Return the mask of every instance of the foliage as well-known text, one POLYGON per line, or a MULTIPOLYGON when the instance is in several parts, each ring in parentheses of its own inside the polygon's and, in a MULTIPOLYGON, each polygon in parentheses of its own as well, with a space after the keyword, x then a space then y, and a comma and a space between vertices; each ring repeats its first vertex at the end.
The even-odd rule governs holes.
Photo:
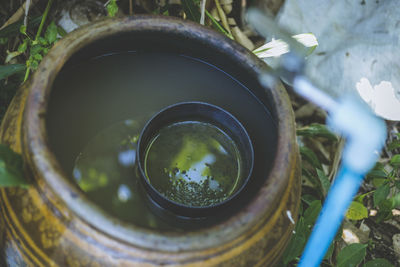
POLYGON ((301 128, 297 130, 297 135, 301 136, 312 137, 321 137, 326 138, 331 141, 336 141, 338 140, 337 136, 328 130, 325 125, 320 124, 316 123, 313 123, 309 125, 301 128))
MULTIPOLYGON (((284 253, 282 259, 282 266, 291 266, 298 261, 304 248, 313 226, 318 216, 322 206, 322 201, 330 186, 330 182, 323 169, 323 165, 314 151, 309 147, 303 144, 312 139, 321 138, 329 144, 337 143, 338 137, 327 130, 325 126, 318 124, 313 124, 306 127, 302 127, 297 130, 297 134, 305 139, 300 142, 300 153, 303 161, 302 172, 303 179, 304 179, 310 182, 311 187, 306 186, 309 193, 311 188, 311 194, 303 194, 301 200, 301 209, 299 218, 289 244, 284 253)), ((327 253, 326 259, 329 260, 333 252, 334 247, 332 245, 327 253)))
POLYGON ((189 19, 196 22, 200 22, 200 19, 201 15, 199 9, 199 1, 189 0, 182 0, 182 7, 188 19, 189 19))
POLYGON ((0 144, 0 186, 20 186, 26 188, 28 184, 24 177, 23 172, 23 166, 22 159, 20 155, 12 151, 11 149, 4 145, 0 144))
POLYGON ((354 267, 358 265, 364 258, 366 254, 366 249, 367 245, 356 243, 347 246, 342 250, 340 252, 337 257, 337 267, 354 267))
MULTIPOLYGON (((391 157, 388 163, 384 165, 378 162, 372 171, 371 171, 367 177, 367 180, 371 182, 377 189, 367 192, 373 195, 373 203, 374 207, 378 209, 376 220, 378 223, 388 219, 392 218, 392 209, 400 206, 400 154, 396 154, 391 157)), ((387 145, 389 150, 393 150, 397 148, 398 138, 387 145)))
POLYGON ((9 65, 0 65, 0 80, 4 79, 12 75, 21 71, 25 70, 25 65, 21 64, 11 64, 9 65))
POLYGON ((305 225, 303 216, 302 218, 301 216, 297 223, 293 234, 291 238, 291 240, 288 246, 284 252, 282 259, 284 265, 286 265, 293 260, 295 260, 300 255, 304 248, 306 243, 306 241, 310 233, 308 227, 305 225))
MULTIPOLYGON (((11 24, 0 30, 0 37, 4 42, 4 44, 8 42, 9 38, 12 38, 20 33, 20 29, 23 25, 23 20, 21 20, 11 24)), ((7 65, 0 65, 0 80, 8 78, 10 76, 25 70, 25 65, 21 64, 11 64, 7 65)), ((28 28, 31 29, 39 24, 42 19, 42 16, 38 16, 32 19, 31 18, 28 28)), ((10 59, 23 53, 15 50, 15 52, 9 52, 9 59, 8 57, 6 61, 12 60, 10 59)), ((23 27, 25 30, 26 31, 26 27, 23 27)))
MULTIPOLYGON (((26 69, 26 73, 24 79, 25 82, 28 77, 31 70, 35 70, 38 66, 44 55, 48 52, 51 47, 57 40, 58 33, 60 32, 59 29, 53 21, 47 27, 44 37, 40 36, 53 0, 49 0, 45 10, 43 16, 40 17, 40 24, 35 37, 31 36, 27 30, 27 26, 19 22, 15 24, 9 25, 13 27, 7 31, 8 34, 15 33, 16 27, 20 24, 19 31, 23 36, 23 40, 18 47, 16 51, 8 52, 5 62, 6 63, 10 62, 13 58, 23 54, 27 54, 27 59, 25 63, 26 69)), ((7 77, 17 72, 16 70, 7 76, 7 77)), ((3 68, 7 68, 7 66, 3 66, 3 68)), ((18 70, 22 70, 20 66, 18 70)))
POLYGON ((369 261, 365 264, 364 263, 363 267, 391 267, 395 266, 391 264, 388 260, 381 258, 376 258, 376 259, 369 261))
MULTIPOLYGON (((323 125, 314 123, 298 128, 297 133, 299 137, 300 153, 302 160, 303 192, 299 218, 289 244, 282 257, 282 266, 294 266, 299 259, 306 243, 312 227, 319 212, 320 205, 329 189, 334 157, 324 156, 316 143, 322 143, 324 148, 328 148, 333 147, 334 152, 338 150, 339 138, 333 134, 323 125)), ((392 217, 392 209, 396 207, 400 207, 400 183, 399 179, 400 159, 399 155, 394 154, 385 164, 377 163, 375 167, 366 177, 366 182, 374 185, 372 190, 360 193, 351 204, 346 214, 346 219, 355 222, 369 218, 369 208, 378 208, 378 213, 374 220, 379 223, 392 217), (373 206, 366 206, 367 200, 370 200, 373 206)), ((394 266, 385 259, 377 259, 365 261, 368 246, 373 246, 372 240, 367 244, 360 244, 358 243, 349 245, 340 250, 335 244, 341 239, 342 231, 339 231, 334 242, 329 249, 321 266, 357 266, 364 261, 364 266, 394 266), (337 253, 333 253, 335 249, 337 253)), ((389 151, 396 151, 399 147, 400 134, 398 134, 396 139, 386 145, 389 151)))
MULTIPOLYGON (((19 34, 20 29, 23 24, 23 19, 11 24, 0 30, 0 38, 9 38, 19 34)), ((38 26, 40 23, 42 19, 42 16, 38 16, 36 17, 35 17, 29 21, 28 28, 32 28, 38 26)))
POLYGON ((387 149, 390 151, 400 148, 400 133, 397 133, 396 136, 397 136, 397 140, 392 141, 391 143, 387 145, 387 149))
POLYGON ((205 13, 210 20, 212 24, 213 27, 231 39, 233 39, 233 36, 224 29, 206 9, 205 12, 205 13))
MULTIPOLYGON (((28 34, 22 28, 20 32, 26 36, 26 38, 20 46, 19 45, 17 52, 19 53, 16 55, 29 51, 29 56, 26 62, 26 66, 27 70, 36 70, 38 66, 44 55, 46 55, 51 47, 57 40, 58 29, 54 22, 51 22, 47 28, 44 37, 39 37, 34 39, 34 40, 30 38, 28 34)), ((25 80, 29 77, 26 76, 24 80, 25 80)))
MULTIPOLYGON (((22 39, 16 51, 11 52, 7 51, 7 55, 5 59, 5 63, 9 63, 13 58, 24 55, 26 57, 25 64, 8 64, 0 66, 0 92, 1 102, 5 101, 9 102, 16 89, 20 84, 22 80, 27 80, 30 70, 35 70, 43 57, 58 39, 59 33, 63 33, 53 21, 48 25, 43 36, 41 34, 49 11, 53 0, 49 0, 43 15, 36 17, 29 21, 29 25, 24 25, 22 20, 15 23, 11 24, 0 31, 0 37, 8 39, 20 35, 22 39), (39 25, 38 29, 35 35, 31 35, 31 31, 39 25), (21 75, 24 70, 26 71, 24 79, 21 75)), ((26 188, 28 184, 23 175, 23 163, 20 155, 15 153, 11 149, 4 145, 0 144, 0 186, 20 186, 26 188)), ((1 116, 5 113, 1 108, 1 116)))
POLYGON ((117 14, 118 10, 118 6, 116 2, 116 0, 110 0, 106 6, 108 16, 110 17, 114 17, 117 14))
MULTIPOLYGON (((199 22, 201 16, 199 4, 200 4, 200 1, 192 0, 182 0, 182 7, 188 19, 197 22, 199 22)), ((206 9, 205 11, 205 15, 210 19, 211 25, 213 28, 225 35, 231 39, 233 39, 232 35, 210 14, 206 9)))
POLYGON ((366 207, 361 203, 356 201, 353 201, 347 211, 346 216, 348 219, 353 220, 360 220, 364 219, 368 217, 368 211, 366 207))

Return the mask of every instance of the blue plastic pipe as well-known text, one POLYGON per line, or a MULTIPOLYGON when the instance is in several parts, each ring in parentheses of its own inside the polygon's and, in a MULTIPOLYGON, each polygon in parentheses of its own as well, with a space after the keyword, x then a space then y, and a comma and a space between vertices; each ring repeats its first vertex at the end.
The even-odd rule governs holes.
POLYGON ((338 230, 345 215, 347 209, 358 189, 363 179, 363 175, 353 171, 345 166, 343 166, 339 172, 334 183, 333 184, 326 199, 321 212, 306 246, 299 264, 298 267, 310 267, 319 266, 319 265, 326 253, 338 230))
MULTIPOLYGON (((281 56, 280 66, 272 72, 272 75, 278 76, 287 81, 291 82, 296 93, 324 109, 329 113, 327 123, 331 129, 346 138, 346 145, 343 151, 341 168, 329 191, 320 215, 309 239, 298 267, 318 267, 331 244, 350 204, 358 189, 365 175, 374 165, 384 144, 386 137, 386 126, 383 120, 375 116, 368 106, 357 97, 349 93, 342 95, 336 99, 312 84, 303 74, 305 62, 298 43, 292 39, 288 33, 278 27, 273 20, 257 9, 249 9, 247 16, 248 20, 255 29, 266 37, 269 31, 289 44, 291 52, 281 56)), ((265 85, 270 79, 271 73, 260 74, 260 82, 265 85)))
POLYGON ((323 94, 321 91, 317 94, 312 94, 317 88, 313 86, 302 76, 297 76, 294 80, 294 89, 301 95, 312 95, 312 101, 324 103, 323 106, 328 110, 329 114, 327 122, 332 129, 346 138, 346 143, 342 155, 342 163, 334 182, 329 191, 321 212, 316 224, 309 239, 298 266, 301 267, 315 267, 319 265, 333 240, 349 206, 357 192, 362 182, 364 177, 373 166, 379 157, 379 153, 383 146, 386 138, 386 126, 382 119, 375 116, 370 109, 356 97, 350 94, 345 95, 333 102, 326 101, 330 97, 323 94), (319 102, 320 95, 323 96, 319 102))

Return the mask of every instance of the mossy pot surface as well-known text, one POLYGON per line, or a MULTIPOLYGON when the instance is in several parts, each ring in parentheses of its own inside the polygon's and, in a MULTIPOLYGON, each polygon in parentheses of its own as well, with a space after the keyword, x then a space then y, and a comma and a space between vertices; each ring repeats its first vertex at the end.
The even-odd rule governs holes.
MULTIPOLYGON (((297 217, 300 200, 300 164, 295 132, 294 116, 287 93, 281 84, 266 91, 258 84, 257 75, 266 68, 265 64, 243 47, 214 31, 197 24, 169 17, 147 16, 137 16, 118 19, 108 19, 81 28, 71 33, 58 42, 44 59, 31 79, 20 88, 9 107, 0 129, 0 141, 23 155, 26 177, 31 183, 30 189, 14 188, 0 188, 0 266, 7 266, 188 266, 272 266, 277 263, 289 240, 294 226, 292 219, 297 217), (268 173, 259 178, 254 190, 249 192, 246 199, 231 215, 207 227, 179 232, 152 230, 122 221, 108 214, 88 199, 86 195, 71 181, 70 176, 60 162, 60 156, 52 148, 46 123, 49 116, 49 102, 54 81, 64 66, 74 64, 80 60, 107 53, 145 49, 157 50, 163 50, 186 54, 213 64, 249 88, 251 94, 262 102, 270 113, 276 126, 276 137, 273 146, 273 157, 264 165, 260 156, 258 166, 268 166, 268 173)), ((68 129, 61 120, 58 127, 68 129)), ((245 127, 252 122, 241 120, 245 127)), ((229 97, 225 106, 230 111, 229 97)), ((253 143, 256 154, 258 147, 253 143)), ((250 136, 254 135, 253 131, 249 131, 250 136)))

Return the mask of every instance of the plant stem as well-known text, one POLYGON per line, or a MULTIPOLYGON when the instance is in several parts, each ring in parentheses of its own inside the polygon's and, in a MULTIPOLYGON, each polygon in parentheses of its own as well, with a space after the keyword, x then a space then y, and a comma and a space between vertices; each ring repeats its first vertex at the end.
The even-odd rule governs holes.
POLYGON ((134 0, 129 0, 129 15, 132 16, 133 14, 133 2, 132 1, 134 0))
POLYGON ((201 3, 201 7, 200 12, 201 10, 200 24, 204 25, 205 23, 205 12, 206 0, 202 0, 201 3))
POLYGON ((48 2, 45 10, 40 24, 35 39, 36 41, 39 38, 43 28, 45 22, 49 11, 52 4, 53 0, 49 0, 48 2))
POLYGON ((214 26, 214 27, 227 36, 231 39, 234 40, 233 36, 224 29, 207 10, 205 8, 205 13, 209 18, 214 26))
MULTIPOLYGON (((46 8, 44 12, 38 29, 37 33, 35 37, 35 41, 37 41, 40 36, 49 11, 52 4, 53 0, 49 0, 47 4, 46 8)), ((28 79, 30 72, 30 67, 27 67, 23 82, 24 82, 28 79)))
POLYGON ((24 78, 23 82, 24 82, 28 79, 30 71, 30 69, 31 68, 27 67, 24 78))
POLYGON ((223 26, 228 33, 231 34, 230 28, 228 23, 227 20, 226 16, 220 4, 219 0, 215 0, 215 4, 217 9, 217 11, 221 20, 223 26))

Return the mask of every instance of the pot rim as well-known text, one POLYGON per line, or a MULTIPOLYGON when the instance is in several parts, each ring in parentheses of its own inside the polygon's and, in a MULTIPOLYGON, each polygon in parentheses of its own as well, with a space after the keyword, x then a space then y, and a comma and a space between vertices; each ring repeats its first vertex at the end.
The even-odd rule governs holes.
MULTIPOLYGON (((228 219, 208 228, 187 232, 161 232, 126 223, 109 215, 87 199, 85 195, 68 179, 68 175, 64 173, 49 145, 46 129, 46 118, 47 106, 53 82, 58 73, 71 56, 81 48, 102 38, 122 33, 131 33, 147 31, 167 31, 182 35, 196 35, 196 39, 216 47, 223 45, 223 49, 219 48, 225 55, 233 51, 236 59, 258 73, 267 66, 249 51, 235 42, 213 30, 192 22, 170 17, 147 15, 136 15, 138 16, 102 20, 83 27, 71 33, 59 41, 44 58, 29 82, 30 89, 27 98, 23 121, 23 155, 36 181, 36 187, 45 189, 49 187, 57 199, 47 199, 53 203, 62 203, 71 210, 74 215, 100 232, 129 245, 138 246, 148 249, 156 249, 166 251, 186 251, 210 248, 236 239, 246 232, 250 231, 254 234, 254 229, 262 226, 277 205, 287 186, 293 171, 288 168, 297 159, 294 151, 296 144, 293 114, 287 93, 281 84, 269 92, 273 99, 277 123, 278 138, 275 158, 268 178, 250 203, 228 219)), ((62 216, 71 217, 71 212, 62 216)))
POLYGON ((169 209, 174 210, 177 215, 193 218, 200 218, 204 214, 208 214, 205 216, 215 215, 228 205, 233 202, 244 189, 251 178, 253 172, 254 158, 254 152, 251 140, 245 128, 235 116, 220 107, 209 103, 198 101, 186 101, 173 104, 166 107, 159 111, 149 119, 141 131, 137 144, 136 155, 140 176, 140 180, 144 186, 146 191, 153 199, 159 205, 167 210, 169 209), (245 170, 244 175, 241 179, 243 180, 236 190, 224 200, 213 204, 202 206, 191 206, 171 199, 164 195, 151 183, 150 178, 146 175, 145 160, 146 149, 153 139, 148 136, 153 136, 164 127, 169 126, 175 123, 192 121, 192 119, 187 120, 187 113, 198 115, 202 115, 203 119, 214 125, 221 123, 221 119, 225 119, 231 126, 219 127, 228 135, 225 129, 230 129, 235 128, 241 133, 236 135, 237 139, 243 138, 244 142, 237 142, 236 144, 244 154, 248 154, 249 161, 243 165, 245 170))

